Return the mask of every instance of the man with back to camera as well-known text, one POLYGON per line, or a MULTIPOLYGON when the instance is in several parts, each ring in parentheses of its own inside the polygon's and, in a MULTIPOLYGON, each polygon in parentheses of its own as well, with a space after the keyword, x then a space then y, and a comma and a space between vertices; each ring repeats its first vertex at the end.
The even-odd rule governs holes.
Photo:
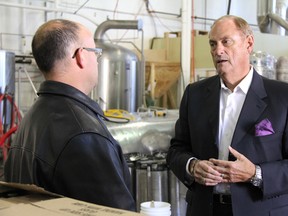
POLYGON ((98 76, 98 64, 97 59, 101 54, 102 50, 95 47, 95 43, 91 32, 79 23, 61 19, 56 19, 45 23, 37 30, 32 42, 32 52, 38 66, 45 78, 38 92, 39 97, 24 117, 10 148, 4 171, 6 181, 37 185, 49 191, 77 199, 101 205, 128 210, 135 211, 135 203, 130 190, 130 174, 120 146, 113 138, 102 121, 103 113, 98 104, 87 96, 97 84, 98 76))
POLYGON ((270 80, 259 75, 252 66, 249 59, 254 45, 254 38, 252 30, 246 21, 239 17, 227 15, 215 21, 211 28, 209 35, 210 50, 218 75, 188 85, 184 93, 179 110, 180 114, 175 126, 175 136, 172 140, 167 157, 167 163, 176 175, 188 188, 186 197, 187 203, 187 216, 280 216, 288 215, 288 119, 288 84, 278 81, 270 80))

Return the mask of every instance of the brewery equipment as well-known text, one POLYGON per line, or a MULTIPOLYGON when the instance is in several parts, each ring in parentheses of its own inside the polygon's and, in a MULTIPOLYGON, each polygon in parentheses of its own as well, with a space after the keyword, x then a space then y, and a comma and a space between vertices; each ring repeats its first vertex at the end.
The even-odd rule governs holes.
POLYGON ((139 58, 135 53, 128 49, 104 40, 104 33, 110 29, 133 29, 142 30, 142 22, 139 20, 134 21, 116 20, 108 20, 99 25, 94 36, 95 42, 97 47, 102 48, 103 54, 99 60, 98 77, 98 82, 96 98, 100 106, 103 110, 114 109, 122 109, 131 112, 135 112, 142 104, 141 95, 142 97, 142 89, 144 85, 143 73, 139 58))
POLYGON ((288 24, 286 20, 287 14, 288 1, 286 0, 258 0, 257 3, 257 20, 260 31, 264 33, 271 33, 281 35, 285 35, 288 29, 288 24))
POLYGON ((169 202, 171 205, 171 215, 176 216, 180 216, 185 215, 186 209, 186 204, 185 197, 187 189, 177 178, 169 168, 166 163, 166 159, 167 151, 170 145, 170 141, 174 134, 174 127, 175 123, 178 118, 178 110, 168 110, 165 116, 158 116, 154 117, 148 116, 143 117, 136 113, 135 116, 135 120, 128 123, 122 124, 110 122, 106 123, 108 129, 121 146, 127 162, 131 175, 132 189, 133 195, 136 201, 136 207, 137 211, 140 211, 140 203, 153 200, 156 201, 169 202))
POLYGON ((147 201, 151 200, 169 202, 168 198, 168 172, 165 158, 161 157, 153 156, 154 157, 142 159, 136 162, 136 206, 138 211, 140 210, 139 207, 141 203, 147 201))

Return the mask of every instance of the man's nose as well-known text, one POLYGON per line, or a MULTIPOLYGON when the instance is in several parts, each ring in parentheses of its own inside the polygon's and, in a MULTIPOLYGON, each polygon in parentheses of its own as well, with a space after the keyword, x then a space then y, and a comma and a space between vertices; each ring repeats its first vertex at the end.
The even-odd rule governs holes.
POLYGON ((214 54, 219 55, 223 54, 224 50, 224 46, 220 43, 217 43, 214 48, 213 51, 214 54))

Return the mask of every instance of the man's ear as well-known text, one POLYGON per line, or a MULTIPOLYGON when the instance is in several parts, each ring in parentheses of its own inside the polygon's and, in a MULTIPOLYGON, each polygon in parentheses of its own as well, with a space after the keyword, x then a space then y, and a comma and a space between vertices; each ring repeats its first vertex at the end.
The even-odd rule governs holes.
POLYGON ((254 43, 254 36, 253 35, 249 35, 248 37, 247 35, 247 50, 250 55, 253 51, 254 43))
POLYGON ((84 62, 83 53, 83 49, 79 49, 79 50, 76 54, 75 58, 78 66, 82 69, 84 68, 84 62))

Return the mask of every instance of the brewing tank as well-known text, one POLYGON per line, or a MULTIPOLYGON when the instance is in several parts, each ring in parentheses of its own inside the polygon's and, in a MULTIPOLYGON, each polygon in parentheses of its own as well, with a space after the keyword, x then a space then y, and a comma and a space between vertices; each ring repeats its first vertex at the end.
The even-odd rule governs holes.
POLYGON ((109 41, 104 39, 105 32, 111 29, 131 29, 142 30, 142 20, 107 20, 98 26, 94 35, 94 39, 97 47, 102 48, 103 52, 102 56, 99 60, 98 71, 98 82, 96 95, 96 99, 100 106, 103 110, 114 109, 122 109, 131 112, 136 112, 138 107, 140 107, 142 102, 143 88, 144 77, 143 66, 137 55, 133 51, 118 45, 114 44, 109 41))
POLYGON ((99 105, 103 110, 114 109, 122 109, 126 110, 130 112, 135 112, 137 109, 137 95, 140 93, 136 86, 139 86, 139 73, 140 71, 139 60, 136 54, 130 50, 120 46, 109 43, 105 43, 102 41, 98 41, 96 46, 103 49, 103 54, 99 60, 98 75, 97 96, 99 105))

